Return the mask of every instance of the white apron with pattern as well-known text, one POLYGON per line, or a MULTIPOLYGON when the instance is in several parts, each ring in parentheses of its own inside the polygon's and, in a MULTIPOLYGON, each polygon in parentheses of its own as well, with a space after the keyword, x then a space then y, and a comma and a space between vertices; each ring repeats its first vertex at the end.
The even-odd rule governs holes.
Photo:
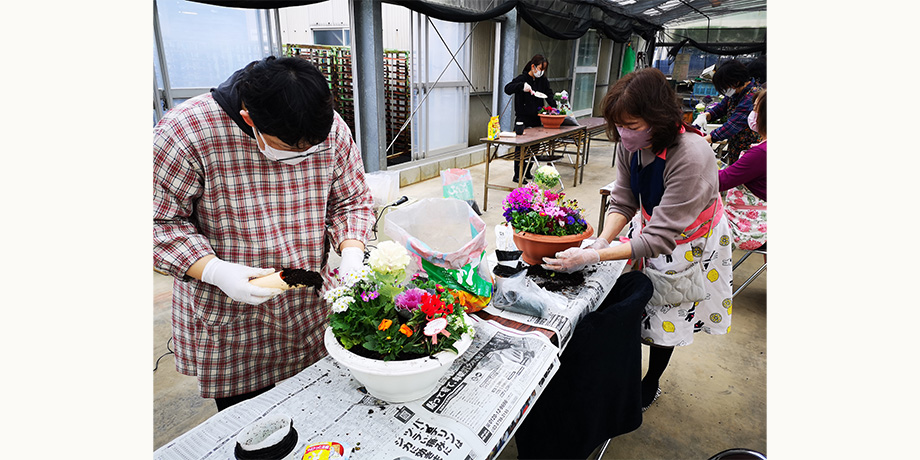
MULTIPOLYGON (((694 332, 701 331, 711 334, 722 335, 730 331, 732 308, 732 237, 728 219, 722 217, 709 233, 688 242, 678 244, 671 254, 647 259, 651 267, 660 271, 674 270, 678 272, 686 269, 693 261, 702 262, 707 295, 704 301, 671 305, 647 305, 642 321, 641 330, 642 339, 645 343, 671 347, 692 344, 694 332)), ((641 220, 638 212, 631 222, 628 237, 632 238, 635 230, 641 233, 641 220)))

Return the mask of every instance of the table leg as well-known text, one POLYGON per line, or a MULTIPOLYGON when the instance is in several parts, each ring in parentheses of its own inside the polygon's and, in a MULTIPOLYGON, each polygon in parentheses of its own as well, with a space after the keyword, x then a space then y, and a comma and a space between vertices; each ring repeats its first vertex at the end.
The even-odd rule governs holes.
MULTIPOLYGON (((585 149, 586 147, 587 139, 583 138, 576 140, 576 167, 573 188, 583 181, 584 166, 581 162, 585 159, 587 154, 585 149)), ((585 134, 586 130, 582 133, 585 134)))
POLYGON ((518 188, 522 187, 525 179, 525 172, 526 167, 530 162, 526 155, 527 149, 526 147, 519 147, 519 153, 518 153, 520 160, 518 161, 519 169, 517 177, 519 177, 518 188), (527 160, 524 159, 527 158, 527 160), (527 163, 527 165, 524 164, 527 163))
POLYGON ((608 198, 607 195, 601 195, 601 200, 599 212, 600 215, 599 218, 597 234, 598 235, 602 232, 605 221, 606 211, 606 206, 608 198))
POLYGON ((589 160, 590 147, 591 139, 591 135, 587 135, 584 157, 584 162, 582 165, 580 181, 579 183, 583 183, 584 168, 589 160))
POLYGON ((487 143, 486 153, 485 176, 485 181, 483 203, 482 211, 487 211, 488 200, 489 184, 490 168, 491 156, 492 158, 491 144, 487 143))

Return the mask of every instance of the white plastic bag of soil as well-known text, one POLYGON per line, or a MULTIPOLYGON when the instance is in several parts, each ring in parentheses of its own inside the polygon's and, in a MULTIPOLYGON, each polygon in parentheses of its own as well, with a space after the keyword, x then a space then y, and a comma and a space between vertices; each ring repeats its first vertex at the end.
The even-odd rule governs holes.
POLYGON ((439 277, 459 288, 480 296, 490 296, 492 289, 492 276, 487 264, 483 264, 486 245, 485 231, 486 224, 465 201, 453 198, 428 198, 388 213, 385 218, 384 232, 394 241, 404 246, 410 253, 412 261, 406 271, 410 275, 424 268, 430 278, 440 281, 439 277))

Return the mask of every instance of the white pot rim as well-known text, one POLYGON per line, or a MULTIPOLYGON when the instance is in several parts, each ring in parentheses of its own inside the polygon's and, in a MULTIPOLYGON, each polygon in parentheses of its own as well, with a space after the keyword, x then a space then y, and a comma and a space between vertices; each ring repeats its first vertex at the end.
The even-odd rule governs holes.
POLYGON ((443 365, 449 364, 466 351, 472 343, 472 338, 465 332, 454 345, 458 353, 446 350, 437 353, 431 357, 424 357, 411 360, 393 361, 385 361, 367 358, 356 354, 344 348, 334 336, 331 327, 327 327, 324 336, 324 342, 329 353, 332 357, 347 367, 358 367, 362 372, 373 375, 392 376, 414 374, 421 371, 439 368, 443 365))

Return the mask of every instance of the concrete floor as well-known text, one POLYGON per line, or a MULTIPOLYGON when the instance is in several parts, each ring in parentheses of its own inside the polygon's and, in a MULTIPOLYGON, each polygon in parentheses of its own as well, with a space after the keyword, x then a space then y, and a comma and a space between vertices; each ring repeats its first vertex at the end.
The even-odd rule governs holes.
MULTIPOLYGON (((676 349, 661 382, 662 395, 644 415, 643 423, 637 430, 613 439, 603 459, 707 459, 712 455, 728 448, 745 447, 767 454, 766 421, 766 271, 734 299, 732 332, 723 336, 696 334, 693 345, 676 349)), ((158 370, 154 371, 153 444, 154 450, 216 414, 215 402, 198 397, 196 378, 177 374, 172 354, 160 359, 158 370)), ((599 189, 615 179, 615 172, 611 165, 613 143, 593 141, 583 183, 572 188, 573 169, 559 166, 564 181, 567 197, 574 198, 587 210, 589 222, 596 227, 600 202, 599 189)), ((153 362, 167 351, 167 341, 170 336, 170 300, 172 279, 154 272, 154 327, 153 362)), ((487 226, 488 252, 495 249, 494 225, 502 221, 501 201, 509 192, 489 190, 489 208, 481 215, 487 226)), ((440 178, 401 187, 400 193, 413 200, 442 195, 440 178)), ((490 167, 491 182, 512 186, 512 161, 496 161, 490 167)), ((764 260, 755 254, 735 271, 736 286, 751 275, 764 260)), ((482 207, 485 164, 470 166, 477 203, 482 207)), ((517 459, 516 445, 512 441, 498 458, 517 459)), ((647 363, 648 348, 643 346, 644 359, 647 363)), ((737 250, 734 255, 737 260, 743 252, 737 250)), ((387 239, 381 230, 379 239, 387 239)))

